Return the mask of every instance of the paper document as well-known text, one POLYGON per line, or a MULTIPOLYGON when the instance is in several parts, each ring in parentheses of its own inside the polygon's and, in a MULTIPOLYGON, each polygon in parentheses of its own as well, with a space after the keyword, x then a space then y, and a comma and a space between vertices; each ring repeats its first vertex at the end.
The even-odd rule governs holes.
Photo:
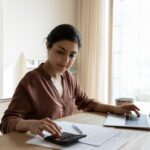
MULTIPOLYGON (((122 143, 118 144, 115 145, 114 142, 110 142, 112 141, 119 136, 120 132, 120 130, 110 129, 111 128, 100 127, 93 125, 82 124, 70 122, 64 121, 55 122, 62 128, 62 132, 70 132, 76 134, 78 134, 77 130, 76 130, 72 127, 74 123, 82 132, 82 133, 87 135, 87 137, 80 139, 79 142, 70 146, 61 146, 45 141, 42 137, 38 136, 37 136, 26 142, 29 144, 33 144, 41 146, 53 148, 58 149, 62 149, 71 150, 78 149, 78 150, 82 149, 91 150, 89 149, 96 150, 100 150, 102 146, 102 148, 108 147, 108 143, 112 144, 110 145, 109 145, 112 150, 114 145, 116 150, 118 148, 122 145, 126 142, 126 141, 122 143)), ((45 136, 51 135, 49 133, 44 131, 45 136)))
POLYGON ((94 126, 96 125, 91 125, 75 123, 63 121, 61 122, 57 122, 58 125, 61 126, 63 131, 65 131, 77 134, 79 133, 71 126, 76 125, 82 132, 82 133, 87 135, 87 137, 80 139, 79 142, 95 146, 99 146, 105 142, 106 141, 114 137, 115 136, 117 136, 120 132, 116 130, 102 127, 94 126))

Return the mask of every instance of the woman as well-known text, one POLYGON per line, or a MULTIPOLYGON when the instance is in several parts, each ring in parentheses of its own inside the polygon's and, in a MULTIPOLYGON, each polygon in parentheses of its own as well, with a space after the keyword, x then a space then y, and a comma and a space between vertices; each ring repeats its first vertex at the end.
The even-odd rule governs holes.
POLYGON ((70 115, 71 115, 75 112, 76 108, 81 109, 85 111, 90 111, 101 112, 105 113, 110 112, 118 114, 128 113, 129 115, 133 110, 139 117, 139 109, 134 105, 125 105, 120 107, 103 104, 93 99, 89 99, 86 94, 81 90, 79 85, 74 77, 68 70, 73 64, 75 60, 81 46, 79 33, 76 28, 71 25, 67 24, 62 24, 54 28, 47 37, 46 42, 48 53, 48 60, 44 63, 34 70, 26 74, 20 82, 16 89, 11 102, 2 119, 1 125, 1 129, 2 133, 7 133, 13 131, 18 131, 23 132, 30 131, 35 134, 38 134, 42 136, 42 131, 45 130, 49 132, 58 137, 62 136, 61 135, 61 130, 59 126, 52 121, 55 119, 70 115))

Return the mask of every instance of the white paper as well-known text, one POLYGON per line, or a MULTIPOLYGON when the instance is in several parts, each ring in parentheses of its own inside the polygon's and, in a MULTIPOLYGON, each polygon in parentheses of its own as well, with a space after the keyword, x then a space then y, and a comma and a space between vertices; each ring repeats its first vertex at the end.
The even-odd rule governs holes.
POLYGON ((104 125, 109 126, 118 126, 116 125, 120 126, 124 126, 125 124, 125 115, 109 114, 108 115, 104 123, 104 125))
POLYGON ((114 137, 115 136, 116 136, 120 133, 119 130, 110 129, 108 128, 100 127, 93 125, 88 125, 76 123, 67 122, 63 121, 63 122, 58 123, 64 130, 65 131, 73 133, 76 133, 77 134, 76 130, 73 128, 72 127, 73 124, 75 124, 83 133, 87 135, 88 136, 79 140, 82 144, 83 143, 95 146, 99 146, 105 142, 106 141, 114 137))
MULTIPOLYGON (((110 143, 110 148, 116 147, 113 149, 116 149, 124 144, 125 144, 126 141, 121 142, 114 144, 115 143, 113 139, 116 139, 118 135, 119 137, 120 131, 120 130, 111 129, 102 127, 100 127, 93 125, 82 124, 69 122, 63 121, 60 122, 56 122, 62 129, 62 131, 69 132, 77 134, 77 132, 72 126, 74 123, 81 131, 82 129, 83 134, 86 134, 87 136, 87 137, 80 139, 79 142, 70 146, 60 146, 56 144, 45 141, 42 137, 38 136, 37 136, 32 139, 27 141, 26 143, 31 144, 47 147, 58 149, 62 149, 71 150, 78 149, 78 150, 82 149, 91 150, 100 150, 102 146, 103 150, 106 146, 108 150, 108 143, 110 143)), ((51 135, 49 133, 44 131, 45 136, 51 135)))
POLYGON ((84 150, 82 149, 91 150, 118 150, 118 149, 126 144, 127 144, 128 140, 124 140, 122 136, 122 140, 121 141, 120 137, 117 136, 110 140, 109 140, 105 143, 98 147, 97 146, 93 146, 81 143, 77 143, 70 146, 64 147, 66 146, 61 146, 48 142, 44 140, 43 139, 42 137, 38 136, 37 136, 32 139, 27 141, 26 143, 40 146, 45 147, 52 148, 60 150, 77 150, 75 149, 80 150, 84 150))

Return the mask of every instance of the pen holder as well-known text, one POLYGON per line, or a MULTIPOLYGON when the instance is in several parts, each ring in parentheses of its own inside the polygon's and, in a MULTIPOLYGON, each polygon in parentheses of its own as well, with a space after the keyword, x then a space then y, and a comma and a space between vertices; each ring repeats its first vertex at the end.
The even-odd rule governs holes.
POLYGON ((127 104, 133 104, 134 100, 131 98, 117 98, 115 101, 117 106, 119 106, 127 104))

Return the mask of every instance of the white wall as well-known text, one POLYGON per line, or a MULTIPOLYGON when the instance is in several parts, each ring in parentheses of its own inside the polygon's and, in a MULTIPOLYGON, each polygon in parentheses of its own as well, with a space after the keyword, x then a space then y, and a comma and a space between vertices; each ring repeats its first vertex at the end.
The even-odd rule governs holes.
POLYGON ((2 98, 3 88, 3 72, 2 74, 3 68, 3 21, 2 23, 3 19, 2 15, 3 17, 2 12, 3 12, 2 9, 3 3, 2 5, 2 0, 0 0, 0 98, 2 98))
POLYGON ((21 77, 22 57, 21 58, 22 53, 27 57, 33 57, 38 58, 45 57, 46 55, 45 43, 44 39, 53 27, 61 23, 68 23, 76 25, 76 16, 77 18, 76 11, 76 0, 3 0, 4 5, 3 6, 3 19, 4 17, 3 26, 3 43, 4 41, 3 50, 3 56, 4 54, 3 63, 3 97, 6 98, 11 97, 17 84, 21 77))

